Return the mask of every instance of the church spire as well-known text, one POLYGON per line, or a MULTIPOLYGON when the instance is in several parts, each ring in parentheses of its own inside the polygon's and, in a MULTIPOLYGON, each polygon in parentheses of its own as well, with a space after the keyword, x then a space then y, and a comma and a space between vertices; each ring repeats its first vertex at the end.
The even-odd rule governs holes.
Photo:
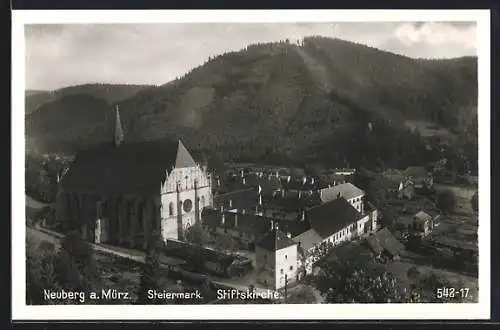
POLYGON ((114 140, 115 146, 118 146, 123 142, 124 138, 124 134, 121 122, 119 110, 118 105, 116 107, 116 118, 114 134, 114 140))

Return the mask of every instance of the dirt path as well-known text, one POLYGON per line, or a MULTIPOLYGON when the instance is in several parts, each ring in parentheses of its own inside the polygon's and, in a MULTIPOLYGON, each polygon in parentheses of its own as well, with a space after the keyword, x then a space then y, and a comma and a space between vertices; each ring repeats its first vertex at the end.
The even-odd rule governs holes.
POLYGON ((449 190, 454 192, 457 197, 468 199, 470 200, 474 194, 477 190, 477 188, 469 187, 464 187, 453 185, 439 184, 435 184, 435 187, 437 191, 449 190))
MULTIPOLYGON (((125 248, 116 248, 109 246, 98 245, 90 243, 94 250, 132 260, 142 263, 145 263, 145 255, 142 251, 132 250, 129 251, 125 248)), ((27 237, 31 237, 38 241, 46 241, 54 244, 58 249, 60 245, 60 241, 64 236, 64 235, 45 229, 36 229, 27 227, 27 237)), ((231 287, 238 290, 245 291, 248 289, 249 283, 247 278, 254 274, 247 275, 247 277, 243 278, 223 279, 203 274, 196 274, 193 275, 204 276, 212 281, 213 283, 224 286, 231 287)), ((166 256, 161 256, 161 267, 163 268, 176 269, 180 262, 179 259, 173 258, 166 256)), ((267 289, 256 287, 256 291, 266 293, 267 289)))
POLYGON ((331 91, 332 85, 329 76, 328 70, 325 65, 321 63, 317 60, 311 56, 303 49, 299 47, 294 47, 294 48, 303 60, 304 63, 311 74, 315 79, 317 83, 319 88, 323 91, 327 93, 331 91))

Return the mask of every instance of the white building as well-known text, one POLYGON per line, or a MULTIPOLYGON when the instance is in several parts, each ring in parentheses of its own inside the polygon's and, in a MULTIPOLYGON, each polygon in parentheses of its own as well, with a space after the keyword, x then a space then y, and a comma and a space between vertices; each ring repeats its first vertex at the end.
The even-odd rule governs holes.
POLYGON ((298 262, 298 244, 285 234, 279 230, 277 222, 272 228, 261 240, 257 241, 255 250, 256 254, 257 276, 256 281, 270 288, 276 290, 281 289, 297 280, 298 262))
POLYGON ((341 197, 348 201, 358 212, 363 213, 364 201, 365 192, 357 187, 350 182, 345 183, 322 189, 319 192, 320 198, 323 203, 332 201, 341 197))

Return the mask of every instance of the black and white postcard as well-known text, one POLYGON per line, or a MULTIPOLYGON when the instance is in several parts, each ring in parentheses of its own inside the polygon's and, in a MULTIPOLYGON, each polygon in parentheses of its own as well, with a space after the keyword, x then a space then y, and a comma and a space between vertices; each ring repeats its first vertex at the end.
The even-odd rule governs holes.
POLYGON ((12 278, 14 319, 125 319, 129 320, 292 319, 486 319, 490 312, 490 45, 489 11, 311 11, 13 11, 13 157, 12 278))

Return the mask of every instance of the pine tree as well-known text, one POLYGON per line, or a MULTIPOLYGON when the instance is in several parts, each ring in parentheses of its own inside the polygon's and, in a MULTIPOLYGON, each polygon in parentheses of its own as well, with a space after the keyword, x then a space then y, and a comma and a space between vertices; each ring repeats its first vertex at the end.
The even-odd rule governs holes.
POLYGON ((478 212, 478 192, 477 192, 472 196, 471 201, 471 205, 474 212, 478 212))
POLYGON ((152 304, 156 304, 156 300, 148 299, 148 290, 156 290, 160 288, 160 255, 163 243, 160 233, 154 232, 151 236, 146 255, 145 262, 143 266, 142 272, 140 280, 140 285, 137 303, 143 305, 152 304))
POLYGON ((98 277, 96 264, 95 263, 92 249, 90 245, 82 239, 80 235, 76 230, 67 234, 61 243, 61 249, 58 256, 57 265, 57 272, 58 278, 63 286, 77 290, 86 291, 90 290, 98 277))

